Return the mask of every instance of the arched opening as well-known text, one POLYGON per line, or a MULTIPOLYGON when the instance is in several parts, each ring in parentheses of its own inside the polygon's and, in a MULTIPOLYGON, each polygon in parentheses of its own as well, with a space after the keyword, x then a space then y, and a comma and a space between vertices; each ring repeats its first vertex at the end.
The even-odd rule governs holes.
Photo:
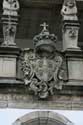
POLYGON ((64 116, 57 113, 55 113, 51 111, 34 111, 36 112, 32 112, 21 117, 16 120, 13 124, 14 125, 75 125, 65 117, 64 116))

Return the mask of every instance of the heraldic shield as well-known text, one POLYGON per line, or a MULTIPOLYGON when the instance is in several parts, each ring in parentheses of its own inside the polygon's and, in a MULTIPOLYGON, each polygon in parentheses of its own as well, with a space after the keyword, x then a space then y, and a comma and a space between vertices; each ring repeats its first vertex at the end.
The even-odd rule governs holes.
POLYGON ((63 58, 61 54, 61 53, 56 50, 56 38, 54 34, 50 34, 46 27, 47 27, 46 23, 45 23, 41 26, 43 26, 43 30, 42 31, 39 35, 35 36, 33 40, 34 42, 34 48, 33 50, 28 48, 26 49, 24 49, 23 54, 22 69, 24 77, 24 82, 27 86, 29 91, 35 94, 38 98, 43 99, 47 98, 49 95, 53 95, 56 89, 61 90, 64 83, 64 69, 62 68, 63 62, 63 58))

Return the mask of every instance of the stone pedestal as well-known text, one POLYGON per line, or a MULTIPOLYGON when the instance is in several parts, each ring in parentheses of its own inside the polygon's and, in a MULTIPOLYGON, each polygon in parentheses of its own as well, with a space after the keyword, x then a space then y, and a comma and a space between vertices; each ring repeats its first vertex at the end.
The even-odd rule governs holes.
POLYGON ((67 64, 68 74, 68 79, 70 83, 71 81, 71 85, 75 85, 74 84, 78 86, 81 85, 83 85, 83 54, 82 50, 78 49, 67 49, 67 51, 65 51, 66 60, 67 64))
POLYGON ((79 29, 79 25, 78 21, 64 21, 63 24, 63 30, 62 28, 63 34, 62 33, 63 37, 62 35, 63 39, 63 50, 66 50, 70 48, 72 49, 73 48, 79 48, 78 45, 78 35, 79 29))
POLYGON ((10 77, 15 78, 16 76, 16 60, 15 56, 11 57, 8 55, 6 56, 8 57, 0 57, 0 77, 10 77))
POLYGON ((20 83, 21 79, 20 70, 19 71, 20 67, 18 64, 18 63, 20 60, 20 56, 19 55, 21 51, 19 48, 15 47, 0 47, 0 83, 8 83, 6 82, 10 83, 14 83, 12 84, 16 83, 20 83))

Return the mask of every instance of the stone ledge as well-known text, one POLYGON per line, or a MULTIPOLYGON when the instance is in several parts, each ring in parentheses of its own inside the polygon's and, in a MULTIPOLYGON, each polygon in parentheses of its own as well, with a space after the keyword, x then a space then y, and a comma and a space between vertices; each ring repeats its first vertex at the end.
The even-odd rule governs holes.
POLYGON ((54 100, 38 100, 34 99, 33 101, 33 98, 31 96, 27 95, 11 94, 0 94, 0 108, 14 108, 25 109, 29 108, 27 109, 50 109, 65 110, 83 110, 83 97, 79 96, 73 96, 75 95, 69 96, 55 96, 54 100))
POLYGON ((6 79, 5 77, 5 79, 1 78, 0 79, 0 84, 7 84, 5 85, 10 84, 24 84, 24 82, 20 80, 17 80, 13 78, 6 79))

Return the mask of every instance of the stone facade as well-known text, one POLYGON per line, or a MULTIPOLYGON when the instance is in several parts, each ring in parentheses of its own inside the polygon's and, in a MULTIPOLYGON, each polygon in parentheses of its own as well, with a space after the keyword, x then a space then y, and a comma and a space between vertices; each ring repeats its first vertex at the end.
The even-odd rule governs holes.
MULTIPOLYGON (((15 42, 16 30, 12 30, 14 31, 12 35, 11 34, 10 30, 13 25, 16 29, 17 27, 18 15, 18 9, 14 10, 16 11, 16 15, 4 15, 4 12, 2 18, 3 28, 4 29, 4 23, 8 28, 6 33, 3 29, 3 35, 4 39, 0 46, 0 100, 0 107, 7 108, 5 107, 20 108, 30 108, 34 109, 38 108, 45 109, 45 108, 50 109, 67 109, 71 110, 76 109, 83 109, 82 92, 83 88, 83 54, 82 50, 78 45, 78 36, 80 25, 79 26, 79 21, 77 15, 77 8, 75 0, 73 0, 72 7, 71 6, 70 8, 71 4, 70 2, 66 7, 70 12, 71 13, 65 12, 64 13, 65 1, 62 5, 62 11, 61 13, 63 18, 62 19, 62 43, 63 45, 61 50, 57 49, 57 44, 58 40, 56 36, 48 31, 48 25, 45 23, 42 25, 43 27, 42 31, 37 35, 34 37, 33 42, 34 49, 22 49, 18 47, 17 46, 15 42)), ((10 7, 9 11, 12 11, 10 7)))

